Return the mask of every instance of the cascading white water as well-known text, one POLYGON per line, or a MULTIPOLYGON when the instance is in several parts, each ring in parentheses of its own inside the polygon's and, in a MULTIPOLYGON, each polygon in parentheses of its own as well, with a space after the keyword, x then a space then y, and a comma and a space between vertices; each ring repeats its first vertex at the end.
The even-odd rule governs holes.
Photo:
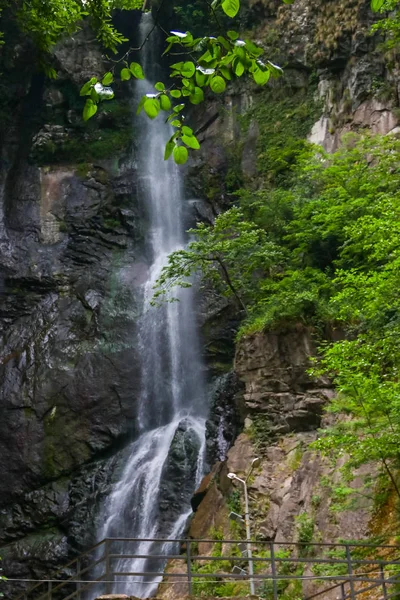
MULTIPOLYGON (((130 446, 122 476, 103 508, 103 526, 97 537, 174 538, 181 534, 190 513, 190 497, 202 477, 204 464, 206 407, 201 363, 193 307, 193 292, 189 289, 177 291, 179 302, 167 303, 162 308, 150 306, 154 284, 167 260, 168 254, 184 246, 183 203, 180 170, 171 160, 163 161, 164 147, 172 132, 161 114, 155 122, 151 122, 145 114, 137 118, 140 135, 138 163, 142 190, 150 222, 149 242, 152 262, 144 289, 144 310, 139 326, 139 341, 141 357, 141 388, 139 400, 138 421, 139 436, 130 446)), ((157 581, 139 576, 119 577, 113 592, 143 597, 149 597, 157 589, 157 581)), ((147 79, 136 83, 136 100, 153 91, 154 78, 157 68, 152 51, 155 45, 154 33, 144 47, 143 66, 147 79)), ((113 570, 119 572, 139 572, 146 569, 159 570, 161 561, 126 558, 113 565, 113 570)), ((124 552, 128 554, 166 554, 174 549, 167 543, 155 546, 148 542, 126 545, 124 552)), ((140 27, 141 39, 145 39, 152 26, 151 13, 143 15, 140 27)))

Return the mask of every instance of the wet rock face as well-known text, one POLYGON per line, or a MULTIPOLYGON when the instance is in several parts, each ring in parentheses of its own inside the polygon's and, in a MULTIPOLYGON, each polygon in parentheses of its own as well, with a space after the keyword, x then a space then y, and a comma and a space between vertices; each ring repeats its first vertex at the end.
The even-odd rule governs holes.
MULTIPOLYGON (((7 236, 2 240, 8 251, 8 270, 5 274, 1 306, 3 344, 1 358, 1 441, 3 457, 0 488, 1 503, 5 504, 32 487, 72 471, 107 447, 127 430, 129 419, 135 414, 131 391, 138 379, 137 364, 133 348, 128 356, 124 348, 132 346, 135 332, 135 310, 138 306, 126 277, 132 267, 121 265, 121 247, 125 250, 123 261, 134 260, 133 244, 128 229, 122 225, 111 183, 100 183, 98 173, 92 172, 84 181, 66 169, 43 173, 38 169, 37 178, 43 185, 37 189, 37 234, 23 238, 24 218, 28 227, 32 227, 31 214, 19 211, 18 230, 7 224, 7 236), (19 475, 11 479, 6 475, 10 470, 19 475)), ((22 173, 18 184, 22 189, 24 179, 22 173)))
POLYGON ((212 465, 217 461, 224 461, 227 453, 229 449, 233 444, 243 424, 243 408, 242 404, 243 396, 243 385, 233 371, 217 378, 210 393, 210 412, 206 427, 206 461, 208 465, 212 465))
MULTIPOLYGON (((44 86, 42 77, 36 76, 28 52, 12 53, 9 45, 4 55, 6 62, 0 65, 5 79, 12 81, 14 70, 19 72, 24 85, 11 84, 7 91, 12 99, 13 118, 9 126, 1 118, 0 149, 0 386, 0 551, 4 573, 14 577, 46 577, 52 569, 66 563, 71 554, 91 545, 97 504, 108 491, 115 475, 116 452, 134 432, 136 392, 139 388, 139 360, 135 348, 136 322, 142 304, 138 289, 147 272, 147 259, 144 249, 144 216, 137 192, 136 173, 128 144, 116 155, 76 165, 72 156, 63 164, 35 162, 35 146, 41 143, 56 150, 74 135, 73 131, 45 120, 49 115, 61 120, 68 117, 63 85, 81 84, 86 46, 80 35, 73 53, 57 54, 61 74, 58 88, 44 86), (66 61, 75 56, 74 63, 66 61)), ((87 71, 103 72, 101 53, 90 50, 87 71)), ((12 595, 11 584, 7 584, 6 594, 12 595)), ((101 124, 92 126, 92 137, 101 124)), ((80 90, 69 86, 72 96, 80 90)), ((9 98, 2 96, 7 111, 9 98)))
POLYGON ((160 533, 162 537, 163 531, 170 531, 170 525, 182 514, 182 510, 185 499, 190 498, 194 492, 196 479, 197 467, 197 458, 199 454, 200 446, 200 442, 195 432, 190 425, 190 421, 182 420, 178 427, 168 453, 167 459, 164 464, 160 489, 160 500, 159 504, 160 518, 160 533))
POLYGON ((120 173, 117 181, 104 169, 93 169, 82 178, 69 168, 44 170, 36 168, 35 177, 25 179, 22 171, 18 178, 18 195, 14 194, 12 209, 6 219, 2 240, 3 272, 0 305, 2 344, 0 363, 0 515, 1 545, 8 545, 8 551, 2 551, 5 573, 36 576, 48 573, 51 566, 65 562, 72 547, 81 548, 91 543, 81 525, 91 521, 99 494, 98 485, 105 476, 98 460, 131 433, 135 422, 135 391, 139 386, 139 370, 135 347, 135 330, 140 301, 137 292, 146 260, 139 255, 136 241, 140 236, 140 228, 135 228, 138 216, 135 198, 131 194, 129 205, 125 205, 126 197, 119 194, 124 176, 130 182, 132 172, 120 173), (25 212, 19 203, 29 202, 33 209, 25 212), (34 208, 36 223, 31 217, 34 208))

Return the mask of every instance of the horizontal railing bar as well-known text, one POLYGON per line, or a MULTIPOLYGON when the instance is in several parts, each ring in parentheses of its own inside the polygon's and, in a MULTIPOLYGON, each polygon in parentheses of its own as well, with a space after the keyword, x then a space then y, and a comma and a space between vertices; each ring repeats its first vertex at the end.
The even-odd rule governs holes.
MULTIPOLYGON (((137 559, 175 559, 185 561, 187 560, 186 555, 136 554, 110 554, 108 558, 121 559, 137 559)), ((309 563, 311 564, 316 563, 341 564, 348 565, 347 559, 313 558, 284 558, 274 557, 275 562, 309 563)), ((248 560, 247 557, 239 556, 222 555, 217 557, 211 556, 191 555, 191 561, 215 561, 226 560, 239 561, 248 560)), ((398 560, 388 561, 384 561, 380 559, 352 559, 352 564, 385 566, 390 565, 400 565, 400 557, 398 560)), ((270 563, 272 558, 264 557, 258 557, 253 554, 252 559, 253 562, 263 562, 270 563)))
POLYGON ((158 554, 109 554, 109 558, 120 559, 126 559, 124 558, 134 559, 138 558, 143 559, 169 559, 167 560, 174 559, 187 560, 186 555, 180 555, 158 554))
MULTIPOLYGON (((249 580, 250 578, 264 580, 262 579, 273 580, 313 580, 322 579, 326 581, 332 580, 349 582, 350 578, 353 582, 381 583, 384 581, 388 584, 393 583, 388 579, 382 580, 382 578, 370 578, 345 575, 334 575, 321 577, 317 576, 276 575, 275 577, 269 574, 266 575, 258 574, 251 576, 249 574, 239 575, 231 573, 198 573, 192 572, 191 575, 192 580, 198 578, 236 579, 243 580, 249 580)), ((121 576, 125 577, 132 576, 161 577, 168 577, 189 578, 187 573, 169 573, 147 571, 143 572, 137 572, 114 572, 110 573, 110 576, 121 576)))
MULTIPOLYGON (((275 562, 288 563, 317 564, 339 564, 348 565, 347 559, 315 558, 309 557, 299 558, 287 558, 274 557, 275 562)), ((149 554, 110 554, 108 558, 121 559, 173 559, 187 561, 186 555, 149 554)), ((232 561, 239 561, 248 560, 247 557, 239 556, 222 555, 217 557, 211 556, 191 555, 191 561, 219 561, 223 560, 232 561)), ((400 565, 400 558, 390 561, 386 561, 379 559, 352 559, 352 564, 363 565, 375 565, 379 566, 400 565)), ((261 563, 271 563, 271 558, 267 557, 259 557, 253 554, 251 561, 261 563)))
MULTIPOLYGON (((271 542, 267 540, 259 540, 255 541, 251 540, 218 540, 212 539, 190 538, 126 538, 113 537, 109 538, 105 538, 103 542, 107 541, 140 542, 150 542, 189 543, 202 542, 211 543, 222 543, 235 544, 247 542, 257 545, 268 544, 270 546, 271 542)), ((339 543, 295 542, 282 542, 276 541, 272 543, 275 546, 305 546, 303 545, 311 546, 344 547, 348 546, 352 548, 362 547, 373 548, 395 548, 400 549, 400 544, 382 545, 359 543, 358 542, 352 543, 343 542, 339 543)))
MULTIPOLYGON (((274 557, 274 562, 289 563, 314 564, 338 564, 347 565, 348 563, 346 559, 331 559, 297 558, 282 558, 274 557)), ((244 561, 248 561, 248 557, 239 557, 222 555, 217 557, 209 556, 190 556, 193 561, 197 560, 218 561, 225 560, 244 561)), ((364 559, 354 560, 352 558, 352 564, 385 566, 392 565, 400 565, 400 559, 395 561, 369 560, 364 559)), ((262 562, 271 563, 271 558, 265 557, 259 557, 252 555, 252 562, 264 563, 262 562)), ((186 561, 186 556, 180 556, 179 558, 186 561)))

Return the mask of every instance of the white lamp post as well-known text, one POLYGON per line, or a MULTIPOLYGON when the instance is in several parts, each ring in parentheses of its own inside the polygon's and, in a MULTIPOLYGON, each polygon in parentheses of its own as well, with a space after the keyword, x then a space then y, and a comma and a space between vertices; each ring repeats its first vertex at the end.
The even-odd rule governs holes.
POLYGON ((250 526, 249 513, 249 507, 247 486, 247 482, 251 474, 254 467, 258 465, 260 460, 259 458, 254 458, 251 463, 250 469, 245 479, 239 478, 236 474, 231 472, 227 475, 229 479, 238 481, 242 484, 244 489, 245 507, 245 521, 246 533, 247 549, 249 568, 249 572, 250 592, 253 596, 255 593, 255 588, 253 575, 254 575, 253 563, 252 559, 251 540, 250 526))

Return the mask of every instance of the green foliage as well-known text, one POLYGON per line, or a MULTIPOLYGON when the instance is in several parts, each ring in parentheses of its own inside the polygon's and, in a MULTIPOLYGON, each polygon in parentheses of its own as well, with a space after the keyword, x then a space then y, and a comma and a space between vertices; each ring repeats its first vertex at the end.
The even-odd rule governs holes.
POLYGON ((240 515, 242 511, 241 496, 240 490, 234 489, 236 490, 231 491, 227 499, 227 505, 230 511, 232 511, 240 515))
MULTIPOLYGON (((341 564, 336 564, 320 563, 312 566, 312 571, 314 575, 321 576, 342 576, 347 574, 348 568, 347 563, 341 564)), ((323 557, 339 560, 346 560, 346 552, 345 548, 336 548, 327 550, 325 554, 320 557, 325 558, 323 557)))
MULTIPOLYGON (((45 61, 45 55, 48 54, 61 37, 72 35, 79 29, 83 18, 88 18, 99 41, 105 48, 115 53, 118 45, 128 40, 116 30, 111 21, 111 13, 116 8, 128 10, 141 8, 141 2, 137 0, 92 0, 84 3, 79 0, 53 0, 46 2, 39 0, 25 0, 24 2, 14 1, 16 22, 20 30, 30 37, 45 61)), ((0 10, 11 5, 9 1, 3 0, 0 10)), ((48 74, 53 77, 57 74, 47 65, 48 74)))
POLYGON ((397 47, 400 42, 400 25, 399 4, 399 0, 371 0, 371 8, 376 12, 380 12, 386 16, 373 25, 371 29, 372 33, 379 31, 385 35, 384 47, 388 49, 397 47))
POLYGON ((299 556, 308 556, 312 547, 311 548, 310 544, 313 540, 314 535, 315 523, 314 518, 303 512, 295 518, 297 534, 297 541, 302 544, 299 548, 299 556))
MULTIPOLYGON (((346 454, 350 457, 347 468, 348 472, 370 461, 379 461, 389 477, 393 488, 400 496, 393 470, 399 466, 400 431, 400 391, 399 376, 400 354, 400 300, 398 289, 400 266, 400 141, 393 136, 361 136, 350 135, 336 153, 327 156, 321 148, 305 148, 298 156, 292 172, 280 188, 266 187, 253 193, 241 193, 237 199, 240 205, 217 217, 214 226, 200 225, 191 232, 193 239, 186 250, 173 254, 159 281, 157 295, 161 295, 173 285, 189 285, 188 279, 197 269, 223 293, 235 299, 245 316, 240 335, 268 328, 286 327, 299 322, 317 327, 322 335, 326 329, 339 326, 346 334, 343 340, 321 346, 321 357, 313 371, 316 375, 328 374, 335 384, 339 394, 329 407, 332 412, 350 415, 321 435, 315 447, 336 459, 346 454)), ((348 479, 336 487, 334 505, 339 510, 353 498, 348 479)), ((268 423, 253 424, 254 436, 262 442, 268 439, 268 423)))
POLYGON ((303 91, 288 95, 286 87, 281 90, 266 89, 260 100, 249 114, 248 119, 255 119, 259 126, 260 132, 257 143, 258 147, 257 166, 259 171, 263 176, 264 180, 273 181, 275 185, 283 186, 285 181, 290 177, 299 159, 304 153, 306 146, 305 139, 313 125, 320 115, 321 107, 315 100, 314 90, 312 86, 307 92, 303 91))
MULTIPOLYGON (((291 582, 284 579, 278 579, 276 583, 279 598, 283 600, 300 600, 302 596, 302 581, 300 580, 291 582)), ((300 577, 303 575, 304 565, 298 565, 297 563, 289 562, 281 562, 277 561, 278 569, 278 575, 296 575, 300 577)), ((274 598, 273 584, 271 580, 264 580, 257 590, 257 595, 264 600, 273 600, 274 598)), ((290 558, 291 554, 290 550, 280 550, 275 552, 275 559, 286 559, 290 558)))
POLYGON ((167 297, 172 287, 178 285, 186 288, 190 284, 188 280, 195 271, 201 270, 203 277, 214 284, 224 296, 233 296, 240 308, 246 311, 245 303, 258 289, 262 276, 267 274, 268 270, 280 263, 281 254, 275 244, 267 240, 264 231, 253 223, 245 220, 243 213, 237 208, 233 208, 218 216, 213 227, 202 223, 188 232, 196 236, 195 241, 190 242, 187 249, 175 252, 169 256, 168 265, 163 268, 161 275, 156 284, 157 290, 154 295, 155 299, 162 297, 167 297))
POLYGON ((288 463, 289 468, 294 471, 298 469, 301 463, 304 453, 304 448, 302 443, 301 442, 294 448, 296 449, 292 450, 289 456, 290 457, 288 463))
MULTIPOLYGON (((202 561, 196 561, 192 564, 193 582, 193 595, 198 596, 220 597, 239 596, 245 595, 248 589, 248 583, 234 580, 224 581, 223 578, 224 573, 230 573, 233 565, 231 560, 222 560, 202 561), (196 578, 196 573, 205 574, 210 574, 210 577, 201 577, 196 578), (212 577, 211 573, 217 573, 221 575, 212 577)), ((211 538, 218 541, 212 548, 211 557, 218 558, 222 556, 222 543, 221 541, 224 537, 223 531, 219 529, 211 528, 209 534, 211 538)), ((235 549, 230 545, 229 551, 231 556, 235 555, 235 549)))

